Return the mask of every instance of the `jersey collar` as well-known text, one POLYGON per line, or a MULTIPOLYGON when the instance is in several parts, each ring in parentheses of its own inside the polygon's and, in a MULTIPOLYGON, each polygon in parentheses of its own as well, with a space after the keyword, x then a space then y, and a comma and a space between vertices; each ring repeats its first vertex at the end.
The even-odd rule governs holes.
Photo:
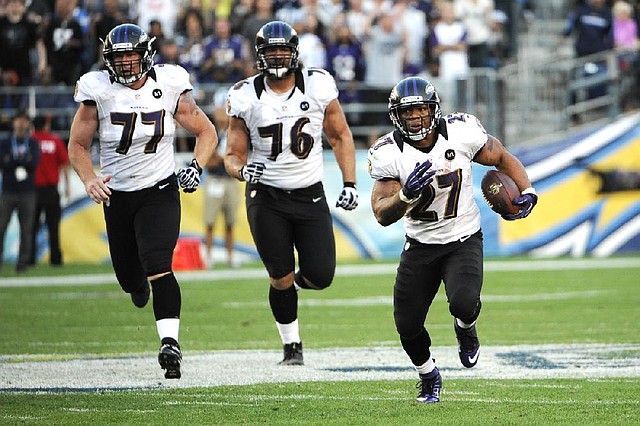
MULTIPOLYGON (((294 72, 295 78, 294 88, 291 92, 288 99, 294 94, 295 88, 299 89, 301 93, 305 94, 305 86, 303 74, 300 68, 294 72)), ((261 95, 266 90, 266 86, 265 77, 262 73, 254 79, 254 89, 257 96, 259 100, 261 95)))
MULTIPOLYGON (((157 76, 155 70, 156 69, 152 67, 147 73, 146 75, 150 77, 155 81, 157 82, 157 76)), ((109 77, 111 84, 114 84, 116 81, 114 77, 110 75, 109 76, 109 77)), ((144 77, 145 76, 141 77, 144 78, 144 77)))
MULTIPOLYGON (((446 122, 445 118, 440 118, 439 122, 435 129, 437 133, 441 135, 448 141, 448 134, 446 122)), ((401 152, 403 152, 405 141, 401 134, 398 130, 394 130, 393 134, 393 138, 399 148, 401 152)), ((431 149, 434 147, 432 145, 431 149)), ((415 149, 420 149, 419 147, 415 149)))

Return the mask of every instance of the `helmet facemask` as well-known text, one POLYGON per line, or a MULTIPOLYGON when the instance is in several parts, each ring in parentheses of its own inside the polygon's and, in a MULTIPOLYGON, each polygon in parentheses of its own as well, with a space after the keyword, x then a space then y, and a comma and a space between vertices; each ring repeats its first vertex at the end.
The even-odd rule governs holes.
POLYGON ((298 66, 298 52, 289 46, 281 45, 269 45, 258 49, 257 70, 276 79, 281 79, 292 73, 298 66), (272 51, 279 46, 286 47, 289 51, 289 53, 283 53, 281 48, 278 53, 272 51))
POLYGON ((117 82, 125 85, 129 85, 134 83, 142 78, 150 68, 150 65, 146 65, 142 62, 145 60, 141 57, 136 60, 125 60, 115 54, 112 54, 113 59, 105 62, 111 74, 117 82))
POLYGON ((430 102, 423 102, 421 99, 419 102, 403 104, 396 107, 391 108, 389 115, 394 125, 402 134, 406 138, 414 142, 418 142, 426 138, 436 127, 441 116, 441 112, 439 107, 436 103, 430 102), (413 114, 410 116, 403 118, 403 112, 414 107, 427 105, 430 113, 417 115, 413 114))

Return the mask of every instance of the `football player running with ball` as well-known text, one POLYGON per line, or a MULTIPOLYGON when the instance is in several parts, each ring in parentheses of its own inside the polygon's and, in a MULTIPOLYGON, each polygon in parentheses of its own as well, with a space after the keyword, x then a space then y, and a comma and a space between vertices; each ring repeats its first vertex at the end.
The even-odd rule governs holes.
POLYGON ((375 180, 371 197, 372 208, 377 221, 384 227, 403 219, 406 241, 401 255, 394 286, 394 320, 401 344, 420 376, 418 402, 431 403, 439 401, 442 379, 430 352, 431 340, 425 326, 427 313, 443 281, 450 312, 454 319, 454 329, 458 341, 460 362, 467 368, 474 367, 478 359, 480 346, 476 330, 476 322, 481 310, 480 294, 483 280, 483 246, 479 208, 474 199, 471 170, 473 162, 495 167, 512 178, 523 194, 513 202, 520 206, 519 212, 506 218, 512 220, 527 217, 538 200, 522 163, 505 149, 499 140, 487 133, 476 117, 465 113, 455 113, 442 117, 439 97, 434 86, 424 78, 410 77, 399 82, 392 90, 389 99, 389 114, 395 130, 379 138, 368 151, 368 164, 370 175, 375 180))
POLYGON ((181 351, 178 340, 181 305, 181 291, 172 270, 172 256, 179 235, 181 210, 179 187, 185 192, 194 192, 200 183, 201 165, 207 163, 217 144, 217 133, 212 123, 194 101, 188 73, 178 65, 153 65, 152 39, 137 25, 121 24, 112 29, 104 41, 103 55, 107 70, 88 72, 77 81, 74 99, 80 103, 71 127, 69 146, 70 163, 84 184, 88 196, 97 203, 102 203, 111 258, 116 277, 123 290, 130 295, 135 307, 145 307, 153 290, 153 309, 161 344, 158 360, 168 379, 180 378, 181 351), (189 166, 175 173, 174 144, 176 122, 196 137, 194 157, 189 166), (101 175, 95 174, 89 149, 97 131, 100 145, 101 175))
POLYGON ((358 196, 355 185, 355 150, 352 135, 337 97, 338 91, 333 77, 326 70, 304 67, 298 60, 298 35, 288 23, 273 21, 264 25, 257 34, 255 42, 258 74, 237 83, 228 93, 227 113, 230 117, 225 164, 227 173, 246 183, 246 206, 249 225, 258 252, 270 278, 269 302, 284 348, 283 365, 302 365, 304 361, 298 321, 298 300, 297 287, 316 290, 327 288, 333 280, 336 264, 336 252, 331 216, 322 183, 323 171, 322 135, 324 130, 339 165, 344 185, 336 206, 350 211, 358 206, 358 196), (298 255, 299 268, 296 273, 294 248, 298 255))

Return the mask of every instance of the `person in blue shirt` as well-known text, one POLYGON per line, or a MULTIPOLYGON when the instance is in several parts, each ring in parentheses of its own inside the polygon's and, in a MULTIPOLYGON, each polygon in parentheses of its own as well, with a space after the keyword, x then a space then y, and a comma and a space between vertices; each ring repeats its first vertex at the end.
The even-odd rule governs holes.
POLYGON ((611 8, 607 5, 606 0, 587 0, 584 5, 578 7, 570 13, 566 21, 562 34, 563 36, 567 37, 574 33, 576 35, 574 47, 577 58, 608 50, 613 49, 613 20, 611 8))

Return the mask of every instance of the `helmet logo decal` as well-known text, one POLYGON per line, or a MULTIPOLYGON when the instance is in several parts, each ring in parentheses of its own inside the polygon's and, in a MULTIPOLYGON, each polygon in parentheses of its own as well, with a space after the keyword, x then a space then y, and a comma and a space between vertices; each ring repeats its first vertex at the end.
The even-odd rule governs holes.
POLYGON ((423 98, 422 96, 405 96, 400 99, 400 103, 415 103, 420 102, 424 99, 423 98))

